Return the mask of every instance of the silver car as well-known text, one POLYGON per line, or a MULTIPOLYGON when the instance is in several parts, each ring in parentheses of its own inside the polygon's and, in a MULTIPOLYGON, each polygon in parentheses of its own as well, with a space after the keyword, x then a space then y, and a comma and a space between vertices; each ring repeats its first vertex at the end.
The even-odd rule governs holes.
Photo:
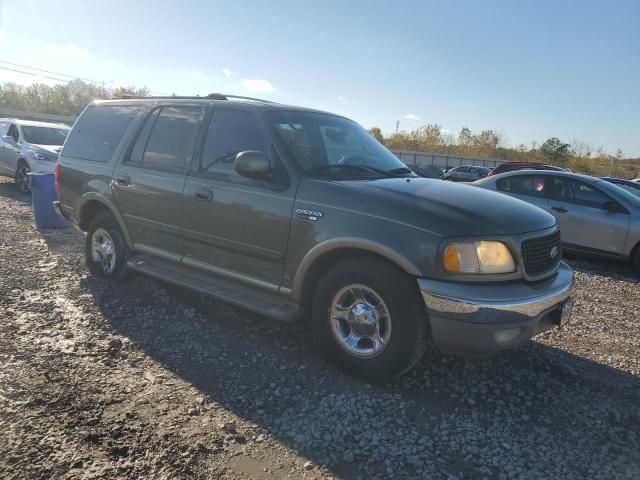
POLYGON ((640 198, 617 186, 599 178, 567 172, 522 170, 498 175, 480 180, 471 184, 476 186, 510 195, 542 208, 555 216, 560 226, 563 249, 579 253, 603 256, 632 262, 640 271, 640 198))
POLYGON ((19 191, 27 193, 30 189, 27 173, 31 172, 52 173, 57 158, 70 128, 63 124, 41 122, 12 119, 0 119, 0 175, 13 178, 19 191))

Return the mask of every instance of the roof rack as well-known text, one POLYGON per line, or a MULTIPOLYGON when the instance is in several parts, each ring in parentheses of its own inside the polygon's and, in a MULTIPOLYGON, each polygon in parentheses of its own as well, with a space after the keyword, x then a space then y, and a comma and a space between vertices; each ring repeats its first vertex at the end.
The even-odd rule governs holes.
POLYGON ((215 93, 211 93, 205 96, 174 96, 176 95, 168 96, 144 96, 129 94, 124 94, 116 95, 111 98, 116 99, 204 99, 221 100, 236 99, 260 102, 269 103, 277 103, 272 101, 252 97, 215 93))

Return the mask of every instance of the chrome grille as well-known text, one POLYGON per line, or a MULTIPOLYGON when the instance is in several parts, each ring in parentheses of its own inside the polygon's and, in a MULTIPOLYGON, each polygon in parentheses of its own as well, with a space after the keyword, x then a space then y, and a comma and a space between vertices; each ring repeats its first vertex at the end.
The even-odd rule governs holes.
POLYGON ((521 248, 524 267, 527 274, 531 276, 536 276, 546 272, 552 269, 559 263, 561 256, 561 239, 560 232, 558 231, 553 234, 541 237, 528 239, 522 242, 521 248), (551 252, 554 247, 557 247, 557 255, 552 257, 551 252))

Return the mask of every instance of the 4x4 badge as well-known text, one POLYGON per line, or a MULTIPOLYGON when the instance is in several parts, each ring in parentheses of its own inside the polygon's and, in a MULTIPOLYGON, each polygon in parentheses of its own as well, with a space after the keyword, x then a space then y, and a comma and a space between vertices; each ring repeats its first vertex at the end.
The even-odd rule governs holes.
POLYGON ((305 209, 297 208, 296 212, 299 217, 307 219, 312 221, 316 221, 324 215, 324 213, 323 212, 305 209))

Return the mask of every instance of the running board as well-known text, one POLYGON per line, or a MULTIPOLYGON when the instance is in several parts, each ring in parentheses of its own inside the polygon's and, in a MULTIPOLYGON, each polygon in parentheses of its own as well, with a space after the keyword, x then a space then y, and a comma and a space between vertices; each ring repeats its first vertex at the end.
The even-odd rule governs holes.
POLYGON ((288 301, 281 296, 265 292, 261 292, 236 282, 186 268, 172 262, 145 255, 135 255, 128 260, 127 265, 132 270, 175 285, 181 286, 277 320, 286 321, 294 321, 301 309, 298 304, 288 301))

